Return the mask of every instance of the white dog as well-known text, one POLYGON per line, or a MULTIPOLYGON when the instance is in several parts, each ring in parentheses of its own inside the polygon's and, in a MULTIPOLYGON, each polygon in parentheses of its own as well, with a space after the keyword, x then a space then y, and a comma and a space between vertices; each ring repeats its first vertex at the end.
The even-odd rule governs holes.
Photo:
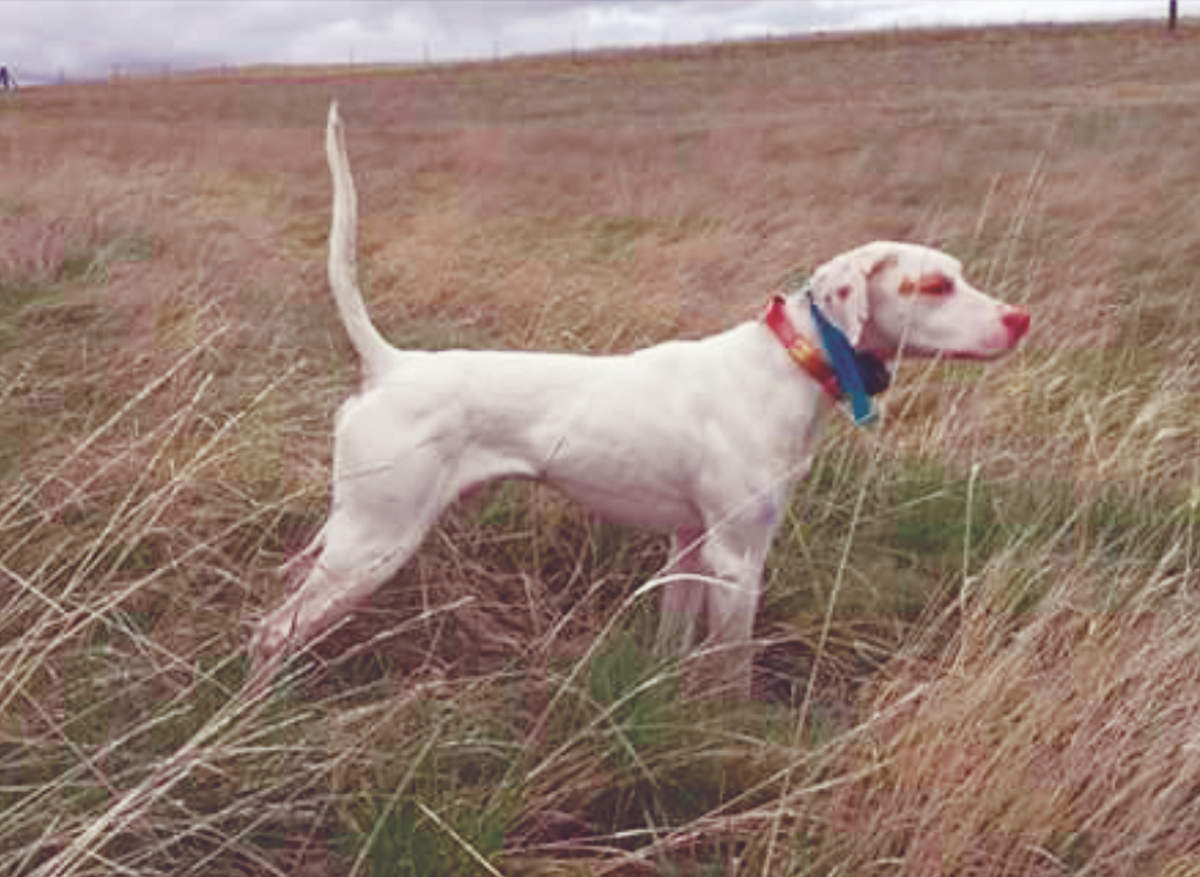
MULTIPOLYGON (((808 289, 775 298, 766 316, 702 340, 669 342, 625 355, 595 356, 499 351, 410 351, 391 347, 370 323, 356 280, 356 197, 335 102, 330 109, 325 143, 334 189, 328 272, 338 311, 362 363, 361 390, 343 404, 336 419, 331 512, 306 554, 320 552, 301 587, 260 623, 251 646, 259 678, 267 677, 283 657, 348 613, 407 562, 446 506, 483 483, 507 477, 549 481, 605 518, 675 533, 675 575, 664 585, 662 631, 676 650, 691 649, 700 618, 706 617, 706 645, 718 647, 731 684, 743 695, 749 692, 753 624, 761 588, 764 561, 796 480, 807 474, 820 415, 852 380, 830 363, 817 321, 827 318, 855 348, 889 361, 901 350, 909 355, 993 358, 1013 349, 1029 328, 1029 313, 984 295, 963 279, 960 262, 940 252, 911 244, 875 242, 841 255, 816 270, 808 289)), ((867 393, 881 388, 866 368, 867 393)))

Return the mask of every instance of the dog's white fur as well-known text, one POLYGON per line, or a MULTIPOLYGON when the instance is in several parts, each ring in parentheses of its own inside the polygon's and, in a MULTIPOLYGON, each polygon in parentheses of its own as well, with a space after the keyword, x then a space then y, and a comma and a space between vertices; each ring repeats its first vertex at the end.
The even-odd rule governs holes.
MULTIPOLYGON (((681 652, 692 647, 700 617, 706 614, 707 644, 720 647, 729 680, 742 695, 749 692, 752 632, 765 558, 795 482, 808 472, 819 416, 828 405, 820 385, 800 369, 761 319, 701 340, 668 342, 625 355, 592 356, 500 351, 415 351, 395 349, 376 331, 367 314, 356 280, 356 198, 336 103, 330 109, 325 143, 334 189, 328 269, 337 308, 363 366, 360 392, 343 403, 336 420, 331 513, 308 552, 320 552, 301 586, 259 625, 251 649, 260 671, 269 672, 290 650, 311 640, 379 587, 410 558, 447 504, 485 482, 512 477, 548 481, 608 519, 675 533, 675 576, 664 586, 662 636, 681 652)), ((814 272, 811 287, 817 303, 856 347, 891 357, 900 349, 909 354, 992 358, 1013 348, 1029 326, 1029 314, 986 296, 965 282, 959 262, 938 251, 910 244, 875 242, 840 255, 814 272), (920 291, 922 279, 934 276, 952 285, 935 294, 920 291)), ((784 306, 800 334, 816 339, 804 296, 793 293, 784 306)))

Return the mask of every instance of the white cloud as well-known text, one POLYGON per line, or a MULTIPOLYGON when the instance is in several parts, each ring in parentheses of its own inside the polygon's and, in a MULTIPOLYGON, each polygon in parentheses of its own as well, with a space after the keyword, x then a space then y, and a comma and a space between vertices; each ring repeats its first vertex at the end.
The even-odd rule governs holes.
POLYGON ((853 28, 884 28, 943 24, 962 25, 996 23, 1034 23, 1135 18, 1165 15, 1165 4, 1158 0, 1042 0, 969 0, 962 2, 929 0, 822 0, 821 5, 829 9, 842 8, 847 26, 853 28))
POLYGON ((1163 0, 823 0, 386 0, 66 0, 0 0, 0 60, 28 78, 103 76, 113 68, 170 68, 266 63, 395 62, 454 59, 613 46, 711 41, 826 30, 937 24, 958 24, 1164 16, 1163 0))

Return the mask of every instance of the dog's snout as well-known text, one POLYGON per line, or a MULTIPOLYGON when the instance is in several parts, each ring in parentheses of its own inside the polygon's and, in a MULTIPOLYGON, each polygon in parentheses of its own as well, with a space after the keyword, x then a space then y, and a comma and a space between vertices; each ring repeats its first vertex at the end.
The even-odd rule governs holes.
POLYGON ((1010 334, 1011 343, 1015 345, 1029 330, 1031 318, 1029 312, 1021 307, 1011 307, 1006 309, 1001 318, 1002 324, 1006 327, 1010 334))

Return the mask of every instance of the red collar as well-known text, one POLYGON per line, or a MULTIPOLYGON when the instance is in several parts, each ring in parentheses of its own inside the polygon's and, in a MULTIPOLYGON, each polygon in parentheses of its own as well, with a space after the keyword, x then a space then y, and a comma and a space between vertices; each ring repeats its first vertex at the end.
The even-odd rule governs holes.
POLYGON ((785 298, 781 295, 776 295, 772 299, 764 316, 764 323, 777 337, 794 361, 819 383, 825 392, 835 401, 842 398, 843 392, 834 369, 817 346, 798 333, 788 318, 785 306, 785 298))

